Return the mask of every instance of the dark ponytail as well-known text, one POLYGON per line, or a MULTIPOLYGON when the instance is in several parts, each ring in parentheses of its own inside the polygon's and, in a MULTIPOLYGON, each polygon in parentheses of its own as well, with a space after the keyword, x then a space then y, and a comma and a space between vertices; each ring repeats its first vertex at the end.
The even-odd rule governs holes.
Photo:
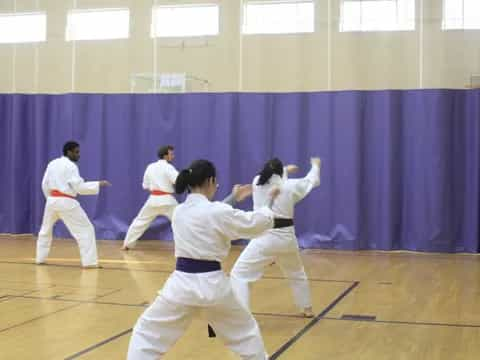
POLYGON ((269 179, 275 174, 281 176, 283 176, 283 164, 278 158, 274 158, 270 160, 264 165, 264 167, 260 172, 259 174, 260 176, 257 182, 257 185, 263 185, 268 182, 269 179))
POLYGON ((183 169, 178 175, 175 182, 175 191, 177 194, 181 194, 185 192, 187 190, 189 181, 189 170, 187 169, 183 169))
POLYGON ((214 164, 207 160, 196 160, 190 164, 189 168, 182 170, 177 177, 175 184, 175 191, 177 194, 181 194, 188 190, 189 191, 194 187, 200 186, 206 182, 210 178, 216 179, 216 170, 214 164))

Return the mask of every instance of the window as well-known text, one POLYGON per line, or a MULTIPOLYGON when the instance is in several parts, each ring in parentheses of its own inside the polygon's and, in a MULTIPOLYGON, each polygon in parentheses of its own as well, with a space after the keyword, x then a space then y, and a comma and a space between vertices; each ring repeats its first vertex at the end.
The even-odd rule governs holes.
POLYGON ((415 0, 342 0, 340 30, 341 32, 382 31, 404 31, 415 30, 415 0))
POLYGON ((443 20, 442 27, 444 30, 457 29, 480 29, 480 0, 444 0, 443 7, 443 20))
POLYGON ((243 33, 248 34, 270 34, 293 33, 308 33, 314 31, 314 15, 315 13, 313 1, 247 1, 244 6, 243 27, 243 33))
POLYGON ((15 43, 38 42, 46 41, 46 13, 12 13, 10 14, 0 14, 0 43, 15 43))
POLYGON ((155 6, 152 11, 151 37, 184 37, 209 36, 218 35, 219 31, 219 6, 215 4, 197 4, 193 5, 155 6))
POLYGON ((118 39, 125 39, 129 37, 129 9, 88 9, 84 10, 70 10, 67 17, 66 41, 79 40, 95 40, 118 39))

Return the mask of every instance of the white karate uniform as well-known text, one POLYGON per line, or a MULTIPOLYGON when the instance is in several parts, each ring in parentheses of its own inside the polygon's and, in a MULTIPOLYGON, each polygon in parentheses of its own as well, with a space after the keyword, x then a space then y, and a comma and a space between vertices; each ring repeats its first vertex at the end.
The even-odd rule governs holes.
MULTIPOLYGON (((171 221, 173 211, 178 204, 175 198, 171 195, 150 195, 146 202, 135 219, 134 219, 127 232, 123 245, 130 248, 135 247, 137 241, 140 237, 147 229, 157 216, 165 216, 171 221)), ((167 161, 162 159, 148 165, 144 175, 142 187, 146 190, 151 191, 158 190, 172 194, 174 193, 174 185, 179 172, 167 161)))
MULTIPOLYGON (((231 272, 232 285, 236 294, 244 306, 250 307, 249 283, 259 280, 263 275, 265 268, 273 262, 277 263, 286 277, 289 281, 297 307, 302 311, 306 308, 311 307, 311 299, 308 281, 300 255, 294 226, 270 230, 261 236, 250 241, 237 260, 231 272)), ((276 217, 280 218, 293 219, 295 204, 305 197, 314 187, 320 185, 319 166, 313 165, 306 177, 298 179, 287 179, 285 170, 285 178, 275 175, 265 184, 261 186, 257 185, 258 176, 253 179, 253 195, 254 209, 265 205, 269 200, 269 194, 273 187, 279 187, 280 193, 273 203, 272 209, 276 217)))
MULTIPOLYGON (((243 359, 266 359, 264 344, 257 324, 251 313, 239 303, 232 290, 230 280, 222 270, 203 273, 188 273, 176 270, 170 275, 155 301, 143 314, 135 325, 129 347, 128 360, 139 360, 160 359, 185 331, 196 313, 204 309, 209 323, 228 347, 243 359)), ((253 212, 245 212, 220 202, 210 202, 205 196, 198 194, 190 194, 184 203, 178 206, 174 212, 172 222, 175 245, 175 256, 201 260, 223 261, 228 255, 232 240, 240 238, 252 238, 273 227, 273 213, 266 206, 253 212)), ((207 338, 207 326, 200 336, 207 338)))
POLYGON ((78 195, 94 195, 99 193, 99 181, 86 182, 80 177, 77 165, 66 157, 61 157, 50 162, 47 167, 42 182, 42 190, 46 198, 46 204, 41 228, 38 235, 37 244, 36 263, 43 263, 47 257, 51 248, 53 226, 59 219, 63 221, 70 232, 77 242, 80 250, 81 261, 83 266, 93 266, 98 264, 95 232, 92 224, 77 200, 65 197, 53 197, 49 194, 52 190, 56 190, 64 194, 75 197, 78 195))

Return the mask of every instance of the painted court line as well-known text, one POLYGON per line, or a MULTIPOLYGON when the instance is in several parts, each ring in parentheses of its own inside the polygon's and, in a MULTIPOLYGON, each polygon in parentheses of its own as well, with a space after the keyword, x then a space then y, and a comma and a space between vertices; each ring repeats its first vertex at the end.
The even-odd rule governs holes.
POLYGON ((386 324, 408 325, 417 326, 432 326, 445 327, 468 328, 480 328, 480 324, 463 324, 451 323, 429 322, 406 321, 386 320, 377 320, 379 319, 374 320, 364 319, 346 318, 324 317, 325 320, 344 321, 348 321, 365 322, 365 321, 373 323, 386 324))
POLYGON ((359 282, 355 282, 344 291, 331 303, 319 314, 315 317, 304 327, 295 335, 279 348, 270 358, 270 360, 274 360, 279 357, 295 343, 307 332, 323 318, 330 311, 341 301, 353 290, 359 285, 359 282))
POLYGON ((127 334, 131 332, 132 328, 129 329, 124 331, 111 337, 93 345, 75 354, 65 358, 64 360, 72 360, 77 358, 89 352, 110 342, 127 334))

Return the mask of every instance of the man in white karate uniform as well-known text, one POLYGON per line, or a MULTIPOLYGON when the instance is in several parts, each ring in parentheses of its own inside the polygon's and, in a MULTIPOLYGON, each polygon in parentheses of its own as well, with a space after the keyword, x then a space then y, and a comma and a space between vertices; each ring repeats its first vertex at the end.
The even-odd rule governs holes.
POLYGON ((51 247, 53 227, 58 220, 62 220, 77 242, 79 247, 82 266, 86 268, 93 268, 98 267, 97 248, 94 228, 76 198, 77 195, 97 195, 100 187, 110 185, 108 181, 99 181, 85 182, 79 173, 77 163, 80 157, 80 147, 77 142, 69 141, 63 147, 63 156, 52 161, 48 165, 42 181, 42 190, 46 198, 46 202, 42 224, 37 240, 36 263, 43 264, 48 256, 51 247))
POLYGON ((164 216, 171 220, 173 211, 178 204, 173 195, 175 181, 179 173, 171 163, 174 158, 174 147, 169 145, 160 148, 158 152, 159 161, 149 164, 145 172, 142 185, 144 189, 150 192, 150 196, 128 229, 123 245, 122 249, 127 250, 135 247, 137 241, 154 220, 157 216, 164 216))

